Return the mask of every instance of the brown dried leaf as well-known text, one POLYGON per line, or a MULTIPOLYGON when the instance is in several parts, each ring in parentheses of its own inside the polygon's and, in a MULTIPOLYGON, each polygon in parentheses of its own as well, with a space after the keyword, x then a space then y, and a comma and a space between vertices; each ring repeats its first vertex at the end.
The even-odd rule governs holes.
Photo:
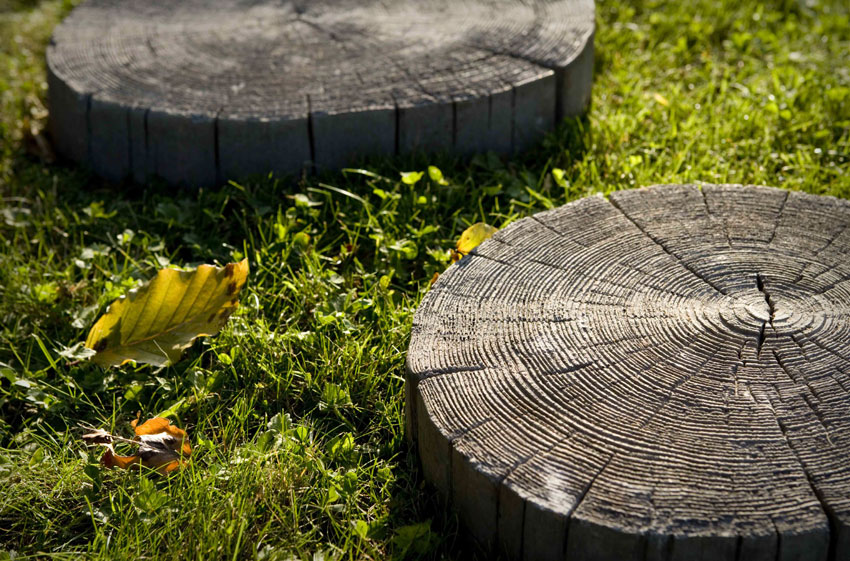
POLYGON ((102 429, 96 429, 95 431, 83 435, 82 438, 86 444, 93 445, 102 445, 107 444, 111 445, 113 441, 113 437, 106 431, 102 429))
POLYGON ((187 432, 170 424, 168 419, 155 417, 137 426, 138 420, 134 420, 131 424, 135 432, 135 437, 131 440, 111 435, 102 428, 82 436, 83 440, 89 445, 104 445, 107 449, 100 461, 109 468, 116 466, 125 469, 138 465, 156 469, 160 474, 165 474, 185 466, 191 455, 191 449, 187 432), (113 441, 124 442, 138 447, 138 451, 133 455, 125 456, 114 454, 113 441))

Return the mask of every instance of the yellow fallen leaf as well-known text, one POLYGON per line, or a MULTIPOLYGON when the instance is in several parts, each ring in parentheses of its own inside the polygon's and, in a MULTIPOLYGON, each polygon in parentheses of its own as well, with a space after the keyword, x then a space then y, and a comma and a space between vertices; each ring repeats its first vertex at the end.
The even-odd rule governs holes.
POLYGON ((462 256, 467 254, 499 230, 483 222, 479 222, 472 225, 465 230, 458 241, 456 247, 452 252, 451 259, 453 263, 459 260, 462 256))
POLYGON ((82 437, 85 442, 92 445, 102 445, 107 449, 100 461, 106 466, 111 468, 116 466, 125 469, 140 465, 157 470, 160 474, 165 474, 185 466, 192 453, 187 432, 171 425, 169 420, 156 416, 137 427, 138 419, 131 423, 136 436, 131 440, 111 435, 103 429, 98 429, 82 437), (138 446, 138 453, 128 456, 116 455, 112 445, 116 441, 138 446))
POLYGON ((160 270, 150 282, 113 302, 89 332, 85 346, 97 352, 90 360, 104 367, 117 366, 132 361, 160 366, 166 366, 179 360, 182 353, 197 337, 214 335, 219 332, 238 305, 238 296, 247 279, 249 262, 245 259, 239 263, 231 263, 222 268, 209 265, 201 265, 194 271, 160 270))
POLYGON ((665 97, 658 93, 654 93, 653 96, 654 100, 661 105, 667 107, 669 106, 669 102, 665 97))

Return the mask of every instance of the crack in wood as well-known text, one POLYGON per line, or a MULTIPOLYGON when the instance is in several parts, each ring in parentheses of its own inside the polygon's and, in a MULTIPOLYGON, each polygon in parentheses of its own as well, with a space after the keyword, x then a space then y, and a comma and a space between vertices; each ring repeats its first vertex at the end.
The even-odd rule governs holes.
MULTIPOLYGON (((734 392, 736 399, 738 396, 738 386, 739 382, 737 376, 739 368, 746 368, 746 359, 743 358, 743 354, 745 349, 747 345, 747 341, 744 341, 739 349, 738 348, 737 355, 738 361, 730 367, 731 375, 733 379, 734 383, 734 392)), ((752 398, 751 393, 750 396, 752 398)))
MULTIPOLYGON (((790 381, 797 386, 805 386, 810 394, 818 401, 822 401, 820 397, 811 385, 804 375, 802 384, 791 372, 789 368, 782 359, 776 350, 773 348, 772 353, 778 365, 790 381)), ((825 434, 828 443, 832 446, 834 445, 830 436, 830 432, 822 413, 802 394, 801 397, 808 407, 818 420, 825 434)), ((804 358, 808 361, 807 357, 803 354, 804 358)))
POLYGON ((773 230, 771 235, 767 242, 767 245, 771 245, 776 235, 780 221, 782 220, 786 204, 788 200, 790 192, 786 190, 782 201, 780 207, 779 211, 775 220, 773 230))
POLYGON ((621 212, 623 216, 650 240, 658 246, 665 253, 669 255, 696 277, 720 294, 724 296, 729 296, 723 289, 701 275, 688 263, 672 251, 663 243, 654 237, 622 208, 615 200, 609 199, 609 203, 615 208, 621 212))
POLYGON ((722 224, 726 244, 730 250, 734 249, 731 240, 728 227, 728 223, 725 217, 723 218, 717 218, 711 210, 708 201, 708 196, 707 191, 701 184, 699 190, 702 196, 703 203, 709 220, 713 223, 718 223, 722 224))
MULTIPOLYGON (((478 428, 488 424, 494 420, 492 417, 486 417, 479 420, 466 427, 461 428, 454 431, 447 436, 448 441, 451 448, 454 449, 456 443, 462 440, 473 431, 478 428)), ((474 458, 470 460, 474 462, 474 458)))
POLYGON ((660 413, 670 402, 674 394, 680 387, 686 384, 695 377, 702 373, 705 366, 720 352, 715 350, 715 352, 706 357, 706 358, 695 371, 690 372, 682 379, 677 381, 668 391, 666 397, 659 407, 652 412, 649 417, 646 418, 640 426, 639 429, 644 429, 651 424, 660 413))
MULTIPOLYGON (((574 503, 574 507, 570 511, 567 516, 571 518, 575 511, 579 509, 594 485, 599 478, 608 467, 617 455, 617 452, 611 452, 610 455, 597 473, 595 473, 588 483, 581 491, 574 503)), ((564 542, 568 542, 569 537, 567 536, 564 542)))
POLYGON ((768 324, 774 332, 776 331, 774 326, 775 308, 771 295, 766 289, 764 277, 760 273, 756 273, 756 285, 758 290, 762 293, 765 300, 768 305, 769 311, 769 318, 762 322, 759 332, 757 342, 757 358, 760 358, 762 349, 766 336, 766 328, 768 324))
MULTIPOLYGON (((788 448, 796 459, 813 495, 820 505, 829 525, 830 531, 830 536, 834 534, 837 527, 834 511, 829 505, 822 491, 818 488, 812 475, 806 465, 805 461, 792 443, 788 435, 788 430, 784 423, 776 416, 776 422, 784 438, 788 448)), ((782 546, 781 548, 782 533, 777 530, 777 536, 779 541, 777 549, 777 559, 781 559, 782 546)))
POLYGON ((462 366, 438 368, 426 370, 415 374, 419 381, 434 378, 440 376, 462 373, 475 372, 484 370, 487 368, 482 365, 475 365, 473 366, 462 366))
POLYGON ((828 239, 828 241, 815 251, 811 258, 810 262, 805 264, 792 283, 796 284, 799 283, 804 277, 815 261, 821 254, 824 251, 828 249, 846 232, 850 229, 850 222, 848 222, 835 234, 828 239))
POLYGON ((559 70, 564 67, 554 64, 550 61, 546 61, 521 53, 517 53, 502 49, 495 48, 480 44, 476 42, 464 42, 465 46, 485 52, 495 56, 500 56, 509 58, 524 62, 538 67, 545 70, 559 70))
POLYGON ((521 459, 520 459, 513 465, 509 467, 505 474, 499 478, 497 483, 501 485, 519 469, 536 459, 551 452, 559 446, 565 443, 574 436, 575 432, 569 432, 561 438, 555 440, 544 448, 535 451, 521 459))
POLYGON ((545 222, 536 215, 533 215, 528 218, 537 223, 550 231, 554 233, 559 237, 563 239, 569 240, 569 242, 585 249, 589 247, 585 244, 583 244, 577 240, 564 234, 545 222))
POLYGON ((134 169, 132 132, 131 117, 131 110, 128 108, 125 113, 125 125, 127 133, 127 155, 128 175, 132 178, 134 169))
MULTIPOLYGON (((540 219, 535 214, 527 218, 536 222, 558 236, 583 249, 591 249, 589 245, 583 244, 571 237, 564 234, 540 219)), ((649 286, 654 290, 675 296, 683 297, 687 298, 693 296, 687 293, 675 290, 673 286, 660 286, 653 284, 645 286, 649 286)), ((647 271, 643 269, 637 268, 629 263, 618 262, 617 266, 629 271, 643 275, 647 275, 647 271)), ((513 244, 503 238, 492 238, 492 241, 504 244, 504 245, 521 250, 525 248, 513 244)), ((590 278, 583 271, 562 267, 562 271, 578 274, 590 278)), ((626 288, 626 286, 607 279, 606 281, 614 286, 626 288)), ((627 287, 631 289, 637 288, 634 286, 627 287)))
POLYGON ((515 264, 508 261, 503 260, 483 254, 479 252, 479 248, 475 248, 465 256, 460 259, 455 265, 456 266, 460 267, 464 266, 464 260, 471 261, 466 259, 469 257, 479 258, 485 260, 497 263, 504 265, 508 267, 515 268, 515 264))
POLYGON ((84 95, 85 111, 86 135, 86 158, 87 162, 92 162, 92 126, 91 117, 92 95, 91 93, 84 95))
MULTIPOLYGON (((850 281, 850 275, 840 278, 840 279, 829 284, 814 293, 816 295, 822 295, 850 281)), ((824 272, 820 275, 825 274, 824 272)))
POLYGON ((815 337, 807 335, 806 332, 812 329, 810 326, 809 328, 798 334, 789 334, 789 336, 802 350, 802 346, 797 338, 802 335, 806 337, 805 341, 813 344, 825 351, 837 357, 846 363, 850 364, 850 356, 846 356, 834 349, 826 346, 815 337))

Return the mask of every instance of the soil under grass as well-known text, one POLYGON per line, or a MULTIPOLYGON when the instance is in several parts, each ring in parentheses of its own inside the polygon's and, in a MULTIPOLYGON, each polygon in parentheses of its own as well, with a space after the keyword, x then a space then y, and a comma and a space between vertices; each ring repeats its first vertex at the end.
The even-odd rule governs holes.
POLYGON ((403 365, 413 313, 433 274, 449 266, 449 249, 467 224, 482 220, 497 226, 580 197, 650 184, 696 182, 762 184, 850 198, 850 8, 845 1, 797 1, 599 2, 593 106, 586 118, 566 122, 534 150, 509 160, 485 154, 464 162, 445 155, 370 160, 358 170, 307 178, 253 178, 202 192, 106 183, 71 165, 43 163, 32 135, 46 120, 43 52, 52 28, 75 2, 0 0, 0 556, 123 558, 274 559, 468 558, 479 553, 464 543, 456 521, 422 482, 415 453, 404 441, 403 365), (72 349, 111 301, 164 266, 229 262, 248 256, 252 270, 239 310, 219 336, 196 343, 179 364, 157 371, 146 367, 105 370, 74 360, 72 349), (193 449, 191 466, 170 478, 98 467, 99 450, 86 450, 79 438, 86 425, 126 434, 138 411, 144 418, 163 413, 190 433, 193 449), (444 187, 426 176, 414 185, 401 182, 399 172, 424 169, 436 164, 450 183, 444 187))

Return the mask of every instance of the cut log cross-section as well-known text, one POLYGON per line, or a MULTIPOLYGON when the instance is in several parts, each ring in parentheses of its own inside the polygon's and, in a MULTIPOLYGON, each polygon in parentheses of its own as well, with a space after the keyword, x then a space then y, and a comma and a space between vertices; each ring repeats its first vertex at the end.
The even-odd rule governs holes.
POLYGON ((47 53, 52 135, 59 152, 110 179, 161 177, 169 182, 204 186, 254 173, 299 173, 305 165, 330 170, 367 155, 443 150, 461 154, 492 150, 504 153, 525 149, 564 116, 579 114, 589 102, 593 60, 594 0, 180 0, 86 0, 55 31, 47 53))
POLYGON ((511 560, 746 560, 850 560, 850 202, 764 187, 729 185, 670 185, 587 198, 513 223, 443 273, 416 312, 408 357, 408 431, 418 447, 425 476, 456 509, 462 522, 481 544, 511 560))

